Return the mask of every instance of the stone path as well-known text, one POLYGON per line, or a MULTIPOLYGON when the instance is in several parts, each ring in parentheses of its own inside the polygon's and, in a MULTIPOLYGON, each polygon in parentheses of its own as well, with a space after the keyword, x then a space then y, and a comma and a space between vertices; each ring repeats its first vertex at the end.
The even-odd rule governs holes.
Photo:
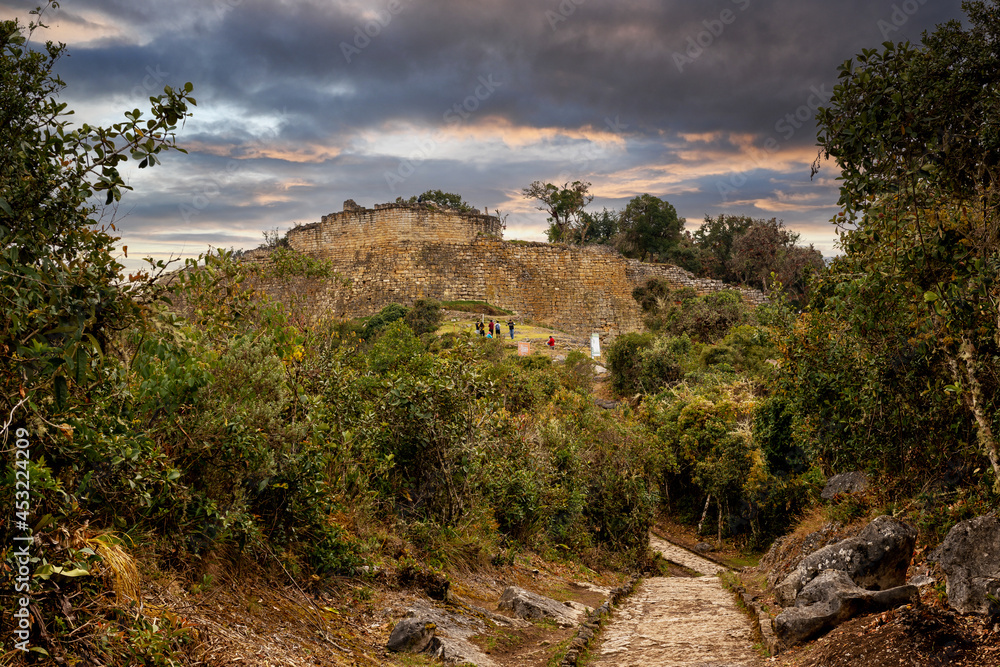
POLYGON ((716 574, 726 568, 652 536, 650 545, 661 552, 669 560, 708 576, 691 578, 673 577, 658 577, 645 580, 637 591, 615 610, 612 621, 603 632, 604 640, 600 648, 593 651, 594 659, 590 665, 614 665, 618 667, 760 667, 762 660, 752 648, 753 639, 749 621, 736 607, 732 595, 723 588, 716 574))

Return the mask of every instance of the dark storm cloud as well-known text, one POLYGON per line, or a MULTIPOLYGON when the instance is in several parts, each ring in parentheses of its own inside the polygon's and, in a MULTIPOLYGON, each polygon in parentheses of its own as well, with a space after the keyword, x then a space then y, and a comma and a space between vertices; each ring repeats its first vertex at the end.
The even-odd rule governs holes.
MULTIPOLYGON (((136 34, 153 36, 143 46, 109 43, 75 51, 62 68, 82 93, 129 93, 146 75, 146 67, 159 67, 175 81, 193 81, 205 103, 231 101, 252 112, 292 106, 316 135, 399 120, 439 125, 446 110, 468 97, 483 75, 501 83, 490 102, 490 113, 527 125, 570 128, 593 123, 627 108, 634 131, 655 132, 667 125, 678 132, 734 131, 763 132, 804 103, 813 87, 833 88, 838 64, 861 49, 884 40, 878 21, 891 22, 894 11, 907 3, 863 0, 827 4, 794 0, 715 0, 711 2, 626 2, 514 0, 490 3, 396 0, 351 3, 214 0, 207 2, 141 3, 107 0, 65 4, 99 11, 129 25, 136 34)), ((959 0, 907 1, 918 9, 889 37, 918 36, 921 29, 958 14, 959 0)))
MULTIPOLYGON (((808 182, 809 153, 817 138, 812 115, 836 85, 838 65, 864 48, 876 48, 884 39, 918 41, 923 30, 961 15, 960 0, 707 0, 497 0, 488 3, 447 0, 179 0, 164 3, 127 0, 67 0, 48 22, 70 35, 70 55, 59 64, 71 106, 106 108, 110 118, 170 85, 193 81, 199 105, 180 137, 192 154, 169 157, 165 166, 138 176, 126 228, 138 235, 203 243, 205 235, 218 234, 222 245, 260 229, 317 219, 350 197, 368 205, 437 188, 460 192, 476 206, 516 206, 512 227, 541 226, 544 218, 516 195, 531 180, 582 177, 602 188, 595 206, 620 206, 633 191, 667 197, 690 222, 721 211, 780 217, 806 225, 826 218, 837 197, 834 185, 808 182), (455 155, 457 136, 491 126, 494 138, 467 139, 466 154, 455 155), (426 134, 416 149, 405 140, 408 127, 426 134), (386 136, 400 139, 398 148, 386 147, 386 136), (406 176, 393 184, 386 173, 406 176)), ((0 0, 0 6, 22 13, 38 0, 0 0)))

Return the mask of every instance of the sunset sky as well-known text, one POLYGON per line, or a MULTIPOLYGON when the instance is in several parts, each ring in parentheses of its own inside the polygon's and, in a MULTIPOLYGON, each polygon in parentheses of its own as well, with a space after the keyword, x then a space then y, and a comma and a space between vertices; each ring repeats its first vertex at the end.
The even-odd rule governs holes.
MULTIPOLYGON (((544 241, 545 215, 519 193, 530 181, 591 181, 596 197, 590 209, 621 208, 632 197, 646 192, 670 201, 695 229, 705 216, 726 213, 780 218, 828 256, 833 253, 837 174, 830 163, 811 181, 809 167, 817 155, 814 109, 829 99, 842 61, 885 40, 918 42, 923 31, 962 14, 959 0, 492 0, 68 0, 46 16, 51 28, 35 37, 67 42, 69 54, 57 67, 67 86, 63 94, 79 122, 111 123, 169 84, 193 83, 198 106, 178 138, 189 154, 168 154, 156 169, 126 172, 135 193, 126 193, 116 216, 131 261, 140 256, 193 255, 213 247, 252 248, 262 241, 262 231, 316 221, 350 197, 366 207, 434 189, 457 192, 476 207, 509 213, 506 237, 544 241)), ((37 1, 0 0, 1 15, 25 17, 37 1)))

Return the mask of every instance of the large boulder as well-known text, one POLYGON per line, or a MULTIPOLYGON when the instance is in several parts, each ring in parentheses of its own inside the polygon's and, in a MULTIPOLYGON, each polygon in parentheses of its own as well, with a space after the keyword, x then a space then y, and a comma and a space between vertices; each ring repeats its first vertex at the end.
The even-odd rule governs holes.
POLYGON ((571 627, 578 623, 582 614, 580 610, 568 605, 560 603, 554 600, 514 586, 509 586, 503 593, 498 604, 498 609, 510 611, 520 618, 534 620, 549 619, 564 627, 571 627))
POLYGON ((804 557, 826 546, 833 544, 856 534, 838 523, 826 523, 818 530, 803 536, 792 534, 780 538, 774 542, 769 550, 761 559, 757 567, 758 571, 766 574, 767 588, 772 589, 797 567, 804 557))
POLYGON ((869 483, 869 479, 865 472, 859 471, 852 471, 835 475, 829 479, 821 493, 821 497, 825 500, 832 500, 837 494, 846 494, 859 493, 867 490, 869 483))
POLYGON ((916 602, 919 598, 919 592, 916 586, 907 585, 876 591, 861 589, 844 570, 828 569, 817 575, 801 591, 795 601, 796 606, 783 610, 773 621, 775 634, 782 643, 789 646, 805 641, 825 632, 858 615, 883 611, 905 604, 916 602))
POLYGON ((419 653, 427 652, 437 653, 441 642, 434 636, 437 628, 435 623, 425 618, 419 617, 411 612, 396 624, 391 633, 387 645, 388 650, 394 652, 419 653))
POLYGON ((775 587, 774 592, 777 602, 784 607, 791 606, 802 589, 820 573, 826 570, 840 570, 845 572, 855 584, 863 588, 873 590, 883 590, 903 585, 916 540, 916 531, 910 526, 891 517, 882 516, 875 519, 856 536, 819 549, 802 560, 797 568, 775 587))
POLYGON ((947 574, 946 588, 949 604, 959 613, 999 614, 1000 607, 994 600, 1000 598, 1000 520, 995 516, 983 516, 957 523, 949 532, 945 539, 928 557, 932 562, 936 562, 947 574))

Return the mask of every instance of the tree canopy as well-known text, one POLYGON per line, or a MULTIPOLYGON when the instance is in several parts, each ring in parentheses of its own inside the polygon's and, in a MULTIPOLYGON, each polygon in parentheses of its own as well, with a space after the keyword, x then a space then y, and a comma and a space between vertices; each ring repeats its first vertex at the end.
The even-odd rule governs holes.
MULTIPOLYGON (((902 351, 921 363, 922 377, 913 381, 920 391, 955 395, 975 425, 980 451, 989 459, 1000 489, 1000 461, 995 440, 1000 342, 1000 225, 998 218, 1000 162, 1000 14, 996 1, 963 2, 969 20, 967 27, 954 20, 925 35, 921 45, 885 43, 881 49, 866 50, 840 67, 840 81, 828 106, 819 110, 819 142, 825 155, 834 158, 841 169, 840 213, 836 218, 845 254, 824 293, 823 306, 847 323, 869 349, 902 351)), ((900 404, 922 400, 901 385, 890 385, 900 404)))
POLYGON ((622 212, 619 224, 621 239, 620 247, 624 254, 647 261, 651 258, 664 261, 678 244, 681 238, 685 220, 679 217, 673 205, 653 195, 643 194, 632 199, 622 212))
MULTIPOLYGON (((410 197, 406 203, 431 202, 437 204, 443 207, 465 212, 470 212, 474 210, 474 207, 464 200, 462 196, 458 194, 446 192, 436 188, 436 190, 428 190, 418 196, 416 195, 410 197)), ((396 201, 403 201, 401 197, 396 201)))
POLYGON ((4 415, 13 418, 23 404, 37 408, 44 392, 54 396, 57 409, 65 405, 71 383, 84 385, 89 378, 90 359, 100 355, 110 329, 127 325, 131 301, 123 298, 119 277, 122 266, 114 259, 114 223, 103 218, 105 206, 117 202, 128 187, 120 176, 119 165, 132 159, 143 169, 157 165, 162 151, 176 149, 174 132, 195 103, 190 82, 181 89, 166 87, 162 95, 150 98, 151 110, 146 116, 138 109, 126 112, 124 121, 108 127, 72 126, 68 119, 72 112, 56 98, 64 84, 52 71, 65 46, 48 42, 40 47, 29 44, 34 31, 43 26, 40 19, 25 26, 16 21, 0 22, 0 306, 0 359, 0 402, 4 415))
MULTIPOLYGON (((561 187, 540 181, 535 181, 521 191, 525 198, 538 200, 541 204, 537 209, 548 212, 550 225, 547 234, 551 242, 573 242, 573 227, 579 227, 584 208, 592 201, 594 196, 589 190, 591 183, 579 181, 565 184, 561 187)), ((586 228, 576 234, 580 242, 586 242, 586 228)))

